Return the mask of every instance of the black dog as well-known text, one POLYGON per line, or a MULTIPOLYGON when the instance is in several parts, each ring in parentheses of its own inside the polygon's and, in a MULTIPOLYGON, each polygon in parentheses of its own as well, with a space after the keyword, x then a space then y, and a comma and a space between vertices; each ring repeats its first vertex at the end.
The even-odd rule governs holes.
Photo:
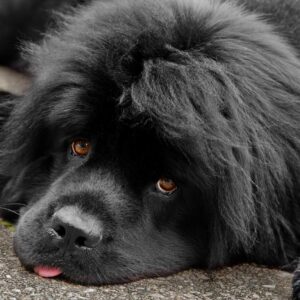
MULTIPOLYGON (((289 20, 299 20, 299 1, 273 1, 273 6, 263 5, 262 11, 275 14, 271 17, 281 25, 276 29, 256 15, 228 1, 133 0, 87 2, 73 9, 59 5, 62 1, 48 1, 64 12, 59 23, 50 22, 52 29, 38 45, 27 47, 26 55, 20 58, 17 47, 8 60, 11 66, 29 65, 34 85, 24 97, 15 100, 15 105, 2 130, 1 157, 1 170, 3 186, 1 201, 3 216, 9 218, 6 208, 14 210, 21 206, 14 247, 22 263, 42 276, 54 276, 62 274, 73 281, 96 284, 126 281, 141 277, 169 273, 192 266, 214 267, 236 262, 249 261, 275 266, 291 264, 300 253, 300 201, 299 196, 300 176, 300 98, 299 23, 292 29, 285 17, 288 10, 289 20)), ((262 1, 248 1, 249 10, 262 1)), ((2 104, 7 116, 9 110, 4 100, 2 104)), ((65 1, 70 5, 75 5, 74 1, 65 1)))

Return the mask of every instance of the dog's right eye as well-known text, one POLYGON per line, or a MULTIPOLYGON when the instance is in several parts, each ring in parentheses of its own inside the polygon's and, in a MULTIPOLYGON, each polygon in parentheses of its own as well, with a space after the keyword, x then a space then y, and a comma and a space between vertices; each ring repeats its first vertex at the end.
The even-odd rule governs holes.
POLYGON ((91 143, 86 139, 76 139, 72 142, 71 147, 71 154, 74 156, 85 157, 90 153, 91 149, 91 143))

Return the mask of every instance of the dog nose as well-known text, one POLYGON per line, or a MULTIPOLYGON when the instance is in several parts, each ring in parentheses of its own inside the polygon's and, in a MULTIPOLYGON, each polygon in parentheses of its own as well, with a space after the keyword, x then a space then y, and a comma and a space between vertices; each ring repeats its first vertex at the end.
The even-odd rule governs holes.
POLYGON ((102 225, 100 221, 95 218, 95 217, 83 212, 81 209, 75 206, 67 206, 60 209, 56 212, 54 214, 51 221, 51 225, 48 231, 51 237, 52 243, 60 247, 68 250, 75 249, 83 249, 92 248, 96 247, 102 238, 102 225))

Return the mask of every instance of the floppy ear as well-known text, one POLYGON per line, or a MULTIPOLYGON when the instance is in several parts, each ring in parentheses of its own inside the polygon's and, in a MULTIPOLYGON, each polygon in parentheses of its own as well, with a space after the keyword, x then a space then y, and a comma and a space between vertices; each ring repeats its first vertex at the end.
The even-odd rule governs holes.
MULTIPOLYGON (((23 141, 25 132, 30 129, 23 123, 28 106, 26 103, 26 95, 31 85, 31 78, 28 76, 5 67, 0 67, 0 138, 1 136, 0 145, 0 165, 4 165, 10 161, 10 157, 15 155, 17 152, 17 140, 23 141)), ((1 171, 0 174, 9 175, 10 172, 1 171)), ((26 119, 30 122, 30 119, 26 119)))
POLYGON ((0 133, 4 124, 7 120, 8 119, 13 108, 13 106, 14 100, 12 95, 6 92, 4 92, 0 91, 0 133))
MULTIPOLYGON (((19 101, 23 101, 21 95, 25 94, 31 82, 29 77, 4 67, 0 67, 0 136, 3 143, 0 149, 0 161, 8 162, 10 155, 14 155, 13 151, 9 156, 3 145, 8 140, 17 133, 13 133, 9 130, 3 128, 9 120, 12 112, 19 101)), ((1 195, 0 206, 0 216, 11 221, 16 220, 18 211, 22 205, 22 198, 18 193, 18 180, 20 177, 20 173, 16 178, 11 178, 10 173, 2 169, 0 173, 0 191, 1 195), (10 192, 8 191, 14 191, 14 193, 9 196, 10 192)))

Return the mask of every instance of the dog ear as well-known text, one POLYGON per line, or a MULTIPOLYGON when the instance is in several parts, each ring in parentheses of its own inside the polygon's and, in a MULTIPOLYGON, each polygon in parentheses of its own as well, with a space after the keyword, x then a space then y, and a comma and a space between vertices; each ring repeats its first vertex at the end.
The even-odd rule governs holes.
MULTIPOLYGON (((27 140, 24 135, 30 128, 25 126, 26 119, 29 124, 33 120, 26 118, 26 112, 29 108, 26 100, 27 96, 26 95, 31 85, 31 81, 30 77, 5 67, 0 67, 0 87, 1 95, 0 106, 1 110, 0 115, 0 121, 1 129, 0 133, 1 139, 0 165, 10 164, 10 158, 16 156, 17 159, 17 148, 19 148, 23 140, 27 140)), ((7 176, 11 173, 2 169, 2 174, 7 176)))
POLYGON ((10 94, 9 93, 0 91, 0 132, 1 130, 1 129, 9 117, 14 105, 14 97, 10 94))
POLYGON ((43 125, 41 112, 35 113, 40 110, 32 99, 31 95, 28 94, 23 97, 19 98, 16 105, 14 105, 13 109, 7 121, 2 128, 0 148, 1 149, 0 158, 0 174, 8 176, 13 176, 19 173, 24 166, 29 162, 37 159, 42 139, 43 141, 42 135, 46 132, 43 125))
MULTIPOLYGON (((9 118, 15 106, 21 99, 20 95, 24 95, 29 88, 31 83, 31 81, 29 77, 5 67, 0 67, 0 128, 1 136, 4 139, 5 134, 2 132, 2 128, 9 118)), ((20 177, 20 175, 13 180, 8 174, 8 172, 1 172, 0 177, 0 187, 1 197, 0 212, 0 216, 10 221, 14 221, 17 219, 19 210, 23 205, 22 198, 20 194, 16 192, 18 189, 18 182, 17 182, 20 177), (8 191, 15 191, 14 194, 9 196, 10 192, 8 191)), ((6 155, 2 154, 2 148, 0 152, 1 153, 0 157, 4 159, 6 158, 6 155)))

